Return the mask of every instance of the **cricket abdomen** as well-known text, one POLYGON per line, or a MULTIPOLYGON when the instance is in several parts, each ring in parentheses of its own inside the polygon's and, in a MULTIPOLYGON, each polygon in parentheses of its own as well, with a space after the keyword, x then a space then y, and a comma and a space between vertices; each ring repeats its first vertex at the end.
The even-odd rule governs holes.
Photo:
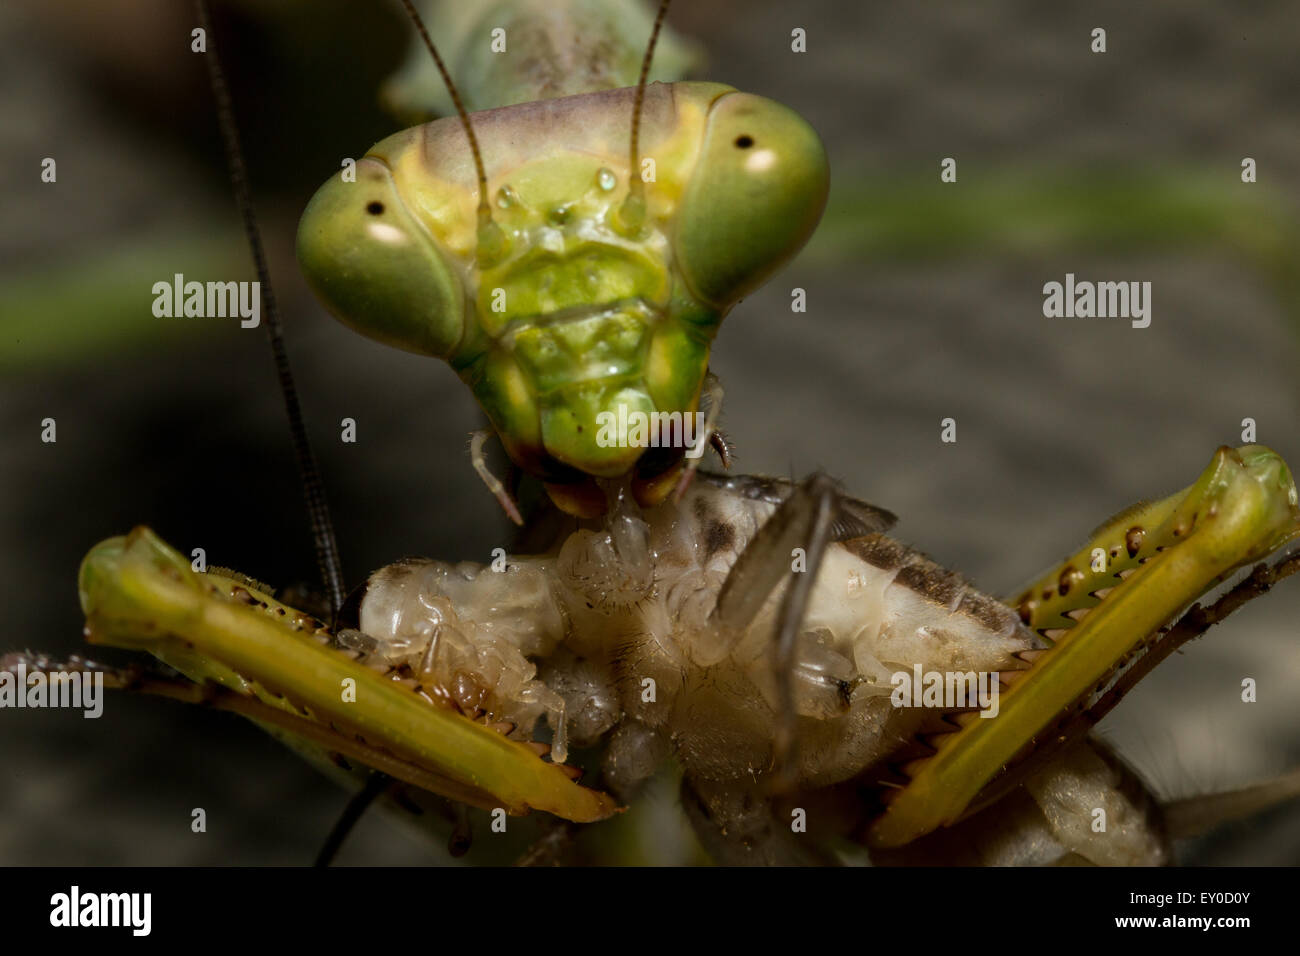
MULTIPOLYGON (((696 482, 681 504, 640 511, 624 495, 599 527, 573 530, 546 556, 510 558, 498 568, 424 561, 392 566, 373 575, 359 616, 362 630, 460 697, 484 687, 483 706, 496 719, 518 720, 526 733, 544 712, 553 726, 581 713, 583 738, 611 731, 629 719, 671 743, 690 774, 714 780, 752 780, 770 771, 779 698, 770 655, 783 584, 741 634, 720 633, 710 616, 728 572, 778 505, 784 486, 775 482, 744 488, 705 477, 696 482)), ((981 708, 976 686, 987 690, 1002 672, 1024 668, 1016 654, 1043 646, 1014 613, 914 550, 875 531, 832 544, 823 561, 797 645, 795 706, 800 718, 800 784, 819 787, 851 778, 894 754, 952 711, 981 708), (905 701, 898 697, 898 676, 937 675, 943 688, 957 675, 971 696, 960 704, 917 691, 905 701)), ((888 519, 862 505, 845 528, 881 527, 888 519)))

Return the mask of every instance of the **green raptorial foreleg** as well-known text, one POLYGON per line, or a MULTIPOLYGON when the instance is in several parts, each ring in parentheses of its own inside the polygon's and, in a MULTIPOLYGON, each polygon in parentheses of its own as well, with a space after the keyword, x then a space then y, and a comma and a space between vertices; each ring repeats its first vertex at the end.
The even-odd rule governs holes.
POLYGON ((200 684, 214 683, 233 693, 254 697, 267 708, 247 715, 327 751, 339 734, 387 757, 380 769, 414 784, 478 806, 499 806, 516 815, 537 808, 580 823, 601 819, 618 810, 612 798, 576 784, 560 766, 542 761, 532 749, 450 709, 436 704, 331 646, 320 624, 249 586, 215 575, 196 574, 186 560, 146 528, 137 528, 130 535, 106 540, 92 550, 83 562, 79 583, 88 639, 93 643, 146 650, 200 684))
POLYGON ((1098 530, 1088 544, 1049 577, 1036 582, 1018 601, 1023 619, 1053 644, 1025 671, 1012 677, 996 718, 985 720, 972 713, 957 718, 963 729, 937 741, 935 755, 914 764, 911 782, 895 796, 868 836, 876 846, 899 846, 958 819, 990 780, 1080 706, 1123 664, 1195 599, 1237 569, 1270 554, 1300 534, 1300 511, 1295 484, 1283 460, 1264 446, 1246 446, 1240 449, 1220 448, 1197 482, 1185 491, 1155 503, 1126 510, 1098 530))

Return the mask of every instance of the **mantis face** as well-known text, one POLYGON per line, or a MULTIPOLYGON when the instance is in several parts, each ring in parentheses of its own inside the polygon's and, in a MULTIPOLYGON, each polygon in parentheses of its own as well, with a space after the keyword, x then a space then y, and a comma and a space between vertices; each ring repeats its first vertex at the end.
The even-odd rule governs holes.
POLYGON ((713 337, 727 312, 790 259, 811 235, 825 205, 829 172, 820 138, 797 114, 782 105, 717 83, 680 83, 647 88, 641 125, 643 149, 637 174, 644 188, 644 215, 625 215, 632 181, 626 142, 634 91, 628 88, 474 113, 491 199, 492 242, 480 241, 481 212, 468 141, 457 117, 405 130, 377 144, 355 167, 355 176, 333 176, 314 196, 300 223, 297 253, 312 287, 335 315, 357 331, 390 345, 446 360, 470 387, 517 465, 545 481, 555 503, 574 514, 600 514, 605 504, 592 479, 632 475, 634 492, 643 504, 661 501, 693 440, 685 426, 659 442, 658 423, 696 415, 713 337))

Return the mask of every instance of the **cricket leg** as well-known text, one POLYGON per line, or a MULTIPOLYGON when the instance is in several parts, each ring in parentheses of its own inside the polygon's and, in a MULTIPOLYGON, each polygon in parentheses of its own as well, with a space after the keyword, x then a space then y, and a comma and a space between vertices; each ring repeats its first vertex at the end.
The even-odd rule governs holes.
POLYGON ((771 659, 777 687, 777 721, 773 744, 774 789, 788 788, 797 759, 796 714, 794 696, 797 641, 822 559, 833 538, 838 497, 834 483, 824 475, 815 474, 797 486, 753 537, 735 563, 722 586, 709 623, 724 633, 741 634, 749 627, 774 589, 788 577, 789 583, 780 606, 771 659))

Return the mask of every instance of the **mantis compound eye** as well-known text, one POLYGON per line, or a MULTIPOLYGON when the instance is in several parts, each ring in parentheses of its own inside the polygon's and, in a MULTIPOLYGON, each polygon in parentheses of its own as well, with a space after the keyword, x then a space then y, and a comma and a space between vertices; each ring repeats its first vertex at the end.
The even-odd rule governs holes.
POLYGON ((346 182, 334 175, 312 198, 301 220, 297 237, 298 258, 311 287, 337 318, 363 335, 405 350, 445 358, 461 340, 464 329, 464 297, 461 284, 428 233, 409 213, 385 163, 366 157, 356 164, 356 182, 346 182))
POLYGON ((736 92, 719 97, 710 110, 700 161, 687 187, 677 229, 676 247, 679 263, 694 293, 706 302, 727 308, 761 285, 804 245, 819 221, 826 202, 829 176, 825 150, 815 130, 793 110, 763 97, 736 92))

